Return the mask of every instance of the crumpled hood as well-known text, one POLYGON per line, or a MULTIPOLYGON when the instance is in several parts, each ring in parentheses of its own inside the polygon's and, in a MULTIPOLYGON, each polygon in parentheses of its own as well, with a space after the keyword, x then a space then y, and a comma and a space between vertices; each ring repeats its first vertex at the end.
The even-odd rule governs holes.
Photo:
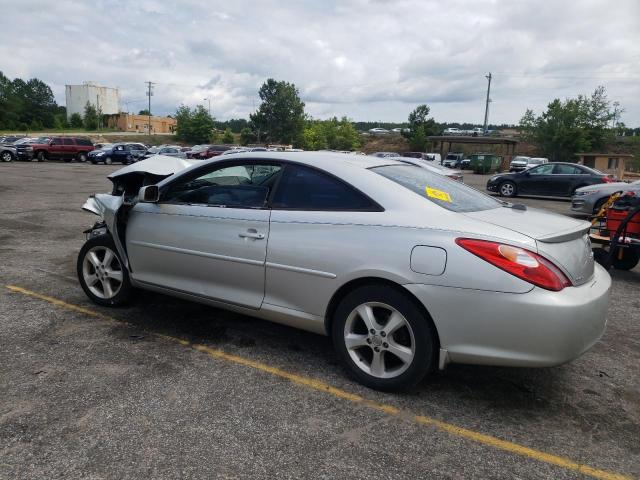
POLYGON ((173 157, 162 155, 155 155, 147 159, 142 160, 122 168, 108 175, 110 180, 132 173, 147 173, 160 176, 168 176, 185 169, 199 162, 196 161, 177 157, 173 157))

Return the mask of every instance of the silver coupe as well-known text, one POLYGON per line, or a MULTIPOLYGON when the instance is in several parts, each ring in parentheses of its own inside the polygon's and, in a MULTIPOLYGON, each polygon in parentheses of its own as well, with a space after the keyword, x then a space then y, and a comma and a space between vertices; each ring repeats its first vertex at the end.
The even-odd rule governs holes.
POLYGON ((409 388, 433 370, 452 362, 491 365, 537 367, 557 365, 572 360, 588 350, 603 334, 611 281, 607 272, 594 262, 587 234, 590 223, 500 201, 453 180, 398 159, 319 152, 245 152, 200 162, 157 156, 111 173, 113 192, 92 196, 83 207, 102 217, 89 232, 76 262, 79 280, 88 297, 99 305, 120 306, 140 288, 220 307, 332 337, 338 357, 350 375, 369 387, 390 391, 409 388))

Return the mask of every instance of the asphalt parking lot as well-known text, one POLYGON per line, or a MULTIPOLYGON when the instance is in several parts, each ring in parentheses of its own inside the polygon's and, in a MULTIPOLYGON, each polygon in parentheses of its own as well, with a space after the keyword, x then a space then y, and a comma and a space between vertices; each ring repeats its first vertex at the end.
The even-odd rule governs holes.
MULTIPOLYGON (((568 365, 544 369, 513 369, 451 365, 406 394, 385 394, 366 389, 348 378, 337 362, 328 338, 151 293, 140 292, 129 307, 109 310, 91 304, 75 279, 75 258, 84 240, 82 232, 98 218, 80 209, 89 194, 111 190, 106 175, 120 166, 52 163, 0 163, 0 478, 368 478, 402 479, 427 478, 496 478, 611 479, 640 478, 640 271, 612 272, 613 286, 607 331, 595 348, 568 365)), ((569 202, 521 198, 521 203, 567 213, 569 202)), ((483 186, 487 179, 465 174, 466 183, 483 186)))

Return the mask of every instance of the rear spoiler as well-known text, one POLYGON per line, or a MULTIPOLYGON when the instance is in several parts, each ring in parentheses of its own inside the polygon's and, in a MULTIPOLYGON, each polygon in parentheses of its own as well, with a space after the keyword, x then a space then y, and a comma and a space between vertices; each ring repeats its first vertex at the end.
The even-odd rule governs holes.
POLYGON ((583 236, 589 232, 591 226, 588 222, 584 222, 584 225, 580 226, 580 227, 558 232, 544 236, 536 237, 536 241, 547 243, 559 243, 569 241, 583 236))

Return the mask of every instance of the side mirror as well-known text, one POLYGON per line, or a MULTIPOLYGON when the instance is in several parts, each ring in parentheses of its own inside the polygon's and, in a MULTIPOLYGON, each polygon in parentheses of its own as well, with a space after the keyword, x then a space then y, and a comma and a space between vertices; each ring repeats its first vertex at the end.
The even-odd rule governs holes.
POLYGON ((55 141, 51 140, 49 143, 50 146, 52 146, 56 145, 55 141))
POLYGON ((140 188, 138 196, 138 201, 146 203, 157 203, 159 200, 159 189, 157 185, 147 185, 149 186, 144 186, 140 188))

